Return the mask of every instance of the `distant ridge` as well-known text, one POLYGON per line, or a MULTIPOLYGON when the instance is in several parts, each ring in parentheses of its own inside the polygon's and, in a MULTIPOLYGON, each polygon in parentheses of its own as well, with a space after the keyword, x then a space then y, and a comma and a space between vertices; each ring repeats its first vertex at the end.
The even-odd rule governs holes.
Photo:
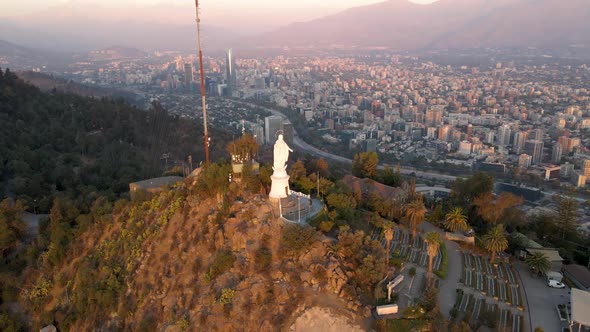
POLYGON ((242 46, 266 48, 281 47, 336 47, 385 48, 409 51, 427 49, 497 47, 559 47, 574 44, 590 44, 590 1, 584 0, 490 0, 441 0, 429 5, 422 5, 403 0, 391 0, 375 4, 348 9, 337 14, 306 22, 292 24, 272 32, 243 40, 242 46))
POLYGON ((14 43, 3 40, 0 40, 0 67, 3 68, 17 69, 35 67, 40 67, 49 63, 59 61, 65 56, 65 55, 46 51, 30 48, 14 43), (14 65, 18 62, 19 66, 14 65))
POLYGON ((115 59, 136 58, 144 57, 148 55, 148 53, 144 51, 140 50, 136 48, 115 45, 109 47, 91 51, 86 55, 93 60, 111 60, 115 59))

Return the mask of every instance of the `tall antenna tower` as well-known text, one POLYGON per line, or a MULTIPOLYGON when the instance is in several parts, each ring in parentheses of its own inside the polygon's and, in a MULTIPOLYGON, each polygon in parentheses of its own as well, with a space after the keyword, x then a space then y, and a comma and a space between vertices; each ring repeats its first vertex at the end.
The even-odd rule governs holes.
POLYGON ((203 118, 204 134, 205 154, 206 164, 209 164, 209 141, 207 121, 206 103, 205 90, 205 85, 203 65, 203 60, 201 42, 200 28, 199 7, 199 1, 195 0, 196 10, 196 17, 198 46, 199 60, 200 76, 201 92, 202 100, 203 118))

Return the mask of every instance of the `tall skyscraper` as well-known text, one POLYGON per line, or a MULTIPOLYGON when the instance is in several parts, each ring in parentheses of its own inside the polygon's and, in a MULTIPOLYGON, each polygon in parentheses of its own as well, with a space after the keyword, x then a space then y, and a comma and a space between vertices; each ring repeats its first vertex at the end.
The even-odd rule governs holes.
POLYGON ((188 83, 193 81, 194 80, 193 69, 192 63, 185 63, 184 66, 184 73, 185 83, 188 83))
POLYGON ((525 152, 530 155, 532 160, 531 161, 532 164, 540 164, 542 160, 543 152, 543 141, 537 140, 527 140, 525 144, 525 152))
POLYGON ((228 90, 230 94, 237 89, 237 77, 235 65, 235 60, 233 54, 232 49, 229 49, 226 55, 226 77, 228 90))
POLYGON ((511 128, 507 125, 503 125, 498 128, 497 144, 500 146, 505 146, 510 144, 511 128))
POLYGON ((267 144, 273 145, 277 138, 277 132, 283 129, 283 121, 282 117, 278 116, 269 116, 265 118, 265 140, 267 144))

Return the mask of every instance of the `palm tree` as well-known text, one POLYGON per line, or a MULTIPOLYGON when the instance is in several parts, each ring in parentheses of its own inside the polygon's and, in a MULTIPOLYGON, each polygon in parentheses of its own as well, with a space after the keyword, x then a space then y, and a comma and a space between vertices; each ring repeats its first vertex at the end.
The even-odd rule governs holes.
POLYGON ((543 273, 548 272, 551 266, 550 262, 548 258, 544 253, 540 252, 535 252, 533 253, 528 255, 525 259, 526 264, 534 271, 538 273, 543 273))
POLYGON ((428 266, 428 276, 427 274, 428 282, 428 288, 431 284, 431 279, 433 264, 433 258, 437 255, 441 240, 439 233, 432 231, 427 233, 424 240, 427 244, 428 266))
POLYGON ((468 229, 467 218, 464 213, 462 207, 455 207, 445 215, 445 226, 449 231, 453 232, 461 231, 465 231, 468 229))
POLYGON ((508 242, 506 237, 504 233, 504 224, 499 224, 492 228, 489 232, 483 235, 482 239, 485 249, 491 253, 491 261, 493 265, 495 257, 497 252, 504 251, 508 246, 508 242))
POLYGON ((426 211, 423 201, 421 196, 420 196, 407 205, 406 210, 406 216, 409 228, 411 229, 412 239, 414 239, 418 225, 423 222, 426 211))
POLYGON ((385 222, 383 226, 384 238, 385 236, 386 244, 386 252, 387 266, 389 266, 390 256, 390 245, 394 235, 394 233, 391 222, 385 222))

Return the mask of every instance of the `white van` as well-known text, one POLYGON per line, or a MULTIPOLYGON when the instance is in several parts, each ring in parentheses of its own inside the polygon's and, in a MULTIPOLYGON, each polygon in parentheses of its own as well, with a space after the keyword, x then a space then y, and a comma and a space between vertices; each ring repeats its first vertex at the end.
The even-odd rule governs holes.
POLYGON ((547 284, 549 287, 556 288, 563 288, 566 286, 563 283, 556 280, 549 280, 547 284))

